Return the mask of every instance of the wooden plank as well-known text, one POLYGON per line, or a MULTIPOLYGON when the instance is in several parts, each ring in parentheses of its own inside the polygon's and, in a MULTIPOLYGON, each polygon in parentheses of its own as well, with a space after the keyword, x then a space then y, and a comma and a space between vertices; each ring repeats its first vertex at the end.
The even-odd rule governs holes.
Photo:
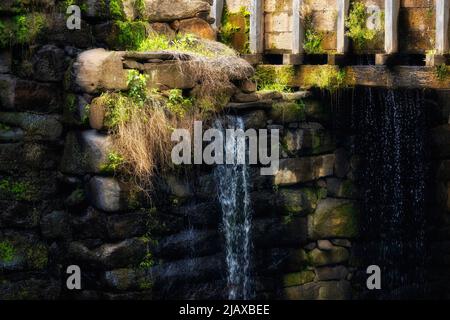
POLYGON ((436 48, 436 54, 443 54, 447 52, 449 47, 448 38, 449 11, 450 5, 450 0, 436 0, 436 36, 435 40, 436 48))
POLYGON ((348 47, 348 40, 346 35, 345 20, 347 16, 349 8, 349 0, 337 0, 336 7, 337 5, 337 24, 336 28, 337 32, 337 52, 338 54, 342 54, 346 52, 348 47))
MULTIPOLYGON (((370 66, 362 65, 360 66, 349 66, 344 68, 346 76, 345 83, 349 86, 353 86, 357 85, 375 87, 410 88, 450 89, 450 75, 442 79, 438 79, 437 75, 436 68, 432 67, 414 66, 397 66, 393 67, 379 66, 370 66)), ((332 68, 337 71, 340 68, 337 66, 323 65, 302 65, 297 68, 292 85, 297 87, 306 88, 311 87, 312 80, 315 74, 318 74, 320 68, 332 68)), ((449 75, 450 73, 450 67, 447 67, 449 75)))
POLYGON ((213 27, 217 30, 220 28, 221 24, 223 10, 224 4, 224 0, 214 0, 213 3, 213 5, 211 7, 211 12, 210 14, 215 20, 213 24, 213 27))
POLYGON ((264 0, 252 0, 250 11, 251 12, 250 17, 250 50, 252 54, 256 54, 263 53, 264 49, 264 0))
POLYGON ((389 54, 398 52, 398 17, 400 5, 400 0, 385 0, 385 53, 389 54))
POLYGON ((302 54, 303 52, 304 32, 304 28, 303 24, 301 20, 301 11, 303 0, 293 0, 293 12, 292 35, 292 54, 302 54))

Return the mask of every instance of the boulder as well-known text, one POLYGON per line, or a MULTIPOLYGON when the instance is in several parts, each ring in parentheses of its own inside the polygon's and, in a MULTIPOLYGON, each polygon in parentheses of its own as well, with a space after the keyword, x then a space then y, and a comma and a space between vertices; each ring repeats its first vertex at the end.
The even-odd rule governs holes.
POLYGON ((291 129, 287 131, 282 140, 282 146, 289 155, 295 155, 301 153, 317 154, 332 151, 334 148, 334 143, 331 135, 327 132, 321 124, 313 122, 308 122, 304 123, 300 123, 298 129, 291 129))
POLYGON ((60 116, 54 115, 41 115, 29 113, 0 112, 0 122, 11 126, 20 127, 23 131, 24 135, 24 139, 29 140, 37 141, 39 140, 50 141, 59 140, 63 130, 60 116))
POLYGON ((54 211, 50 213, 43 216, 40 223, 42 235, 48 239, 64 239, 70 237, 70 232, 69 215, 64 211, 54 211))
POLYGON ((127 210, 130 206, 129 192, 125 191, 116 179, 96 176, 89 181, 89 197, 93 205, 97 208, 104 211, 109 212, 113 212, 127 210))
POLYGON ((175 31, 172 29, 168 23, 155 22, 150 24, 151 28, 156 32, 165 36, 169 39, 174 39, 176 35, 175 31))
POLYGON ((328 154, 312 157, 294 158, 280 159, 279 168, 274 177, 274 183, 281 186, 302 183, 329 176, 333 174, 333 170, 335 159, 335 154, 328 154))
POLYGON ((319 189, 305 187, 303 188, 280 188, 277 193, 276 200, 279 205, 278 208, 282 210, 283 213, 288 215, 295 214, 305 214, 313 212, 316 207, 319 200, 324 197, 323 190, 319 189))
POLYGON ((138 264, 142 262, 147 252, 147 244, 145 240, 140 238, 132 238, 116 243, 112 243, 104 244, 99 247, 91 249, 79 242, 74 242, 70 243, 68 251, 69 256, 75 261, 92 266, 94 266, 109 269, 121 268, 138 264))
POLYGON ((57 47, 53 45, 45 45, 39 49, 33 57, 31 62, 33 66, 33 73, 34 79, 38 81, 49 82, 57 82, 62 81, 66 70, 68 66, 68 62, 65 56, 64 50, 57 47))
POLYGON ((326 251, 316 248, 308 252, 308 259, 311 265, 316 267, 323 266, 345 263, 349 258, 349 252, 346 248, 340 247, 334 247, 330 250, 326 250, 326 251))
POLYGON ((157 1, 151 0, 145 0, 145 9, 146 16, 149 21, 156 22, 167 22, 195 17, 199 12, 210 12, 210 5, 209 1, 197 0, 186 1, 184 0, 161 0, 157 1))
POLYGON ((21 271, 34 270, 36 271, 45 269, 47 267, 48 259, 48 249, 45 243, 41 242, 36 234, 31 232, 27 232, 4 230, 6 231, 0 231, 0 271, 4 272, 7 271, 21 271))
POLYGON ((256 84, 254 81, 248 80, 244 80, 240 83, 239 88, 243 91, 241 92, 248 93, 254 93, 256 90, 257 89, 256 84))
POLYGON ((315 269, 316 275, 316 280, 320 281, 339 280, 345 280, 346 278, 349 273, 348 268, 342 265, 337 265, 339 266, 332 266, 320 267, 315 269))
POLYGON ((178 61, 170 61, 172 62, 156 63, 144 63, 144 72, 149 75, 149 80, 148 78, 147 85, 151 88, 158 88, 181 89, 192 89, 195 85, 195 79, 193 79, 192 75, 185 71, 186 65, 184 65, 184 62, 178 61))
POLYGON ((74 63, 72 73, 76 87, 75 89, 89 93, 93 93, 102 90, 127 90, 127 72, 123 67, 122 59, 123 53, 121 52, 110 52, 100 48, 85 51, 80 54, 74 63))
POLYGON ((308 231, 310 239, 342 238, 352 238, 358 235, 358 211, 355 203, 350 201, 331 198, 327 198, 319 202, 314 213, 308 216, 308 231))
POLYGON ((314 281, 315 275, 314 271, 309 270, 305 270, 305 271, 286 274, 283 277, 283 286, 285 287, 289 287, 302 285, 306 283, 314 281))
POLYGON ((320 248, 318 249, 326 251, 328 250, 332 250, 334 246, 333 245, 329 240, 318 240, 317 243, 317 248, 320 248))
POLYGON ((67 134, 64 151, 60 168, 63 173, 81 175, 87 173, 97 173, 101 172, 103 167, 108 161, 108 155, 112 148, 112 142, 110 136, 100 133, 95 130, 88 130, 79 132, 72 131, 67 134))
POLYGON ((216 34, 210 24, 204 20, 199 18, 192 18, 190 19, 181 20, 178 26, 178 32, 184 34, 193 34, 201 38, 212 40, 216 40, 216 34))
POLYGON ((0 74, 0 110, 33 111, 43 113, 56 112, 60 110, 61 104, 61 89, 55 84, 18 79, 8 74, 0 74))

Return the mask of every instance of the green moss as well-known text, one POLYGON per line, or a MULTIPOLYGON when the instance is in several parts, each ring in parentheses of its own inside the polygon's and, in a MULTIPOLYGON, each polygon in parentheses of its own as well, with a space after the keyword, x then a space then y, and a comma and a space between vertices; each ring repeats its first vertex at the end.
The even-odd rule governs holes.
POLYGON ((114 22, 117 29, 117 34, 111 36, 114 37, 109 41, 119 48, 127 50, 137 50, 141 45, 147 37, 147 26, 145 22, 139 21, 122 21, 118 20, 114 22))
POLYGON ((442 81, 446 79, 449 73, 447 65, 444 63, 441 64, 436 66, 435 68, 435 72, 436 78, 440 81, 442 81))
POLYGON ((225 4, 222 16, 221 26, 219 30, 219 41, 235 49, 244 54, 250 53, 249 39, 250 25, 250 12, 244 6, 240 7, 239 11, 233 13, 229 11, 225 4), (246 39, 244 43, 239 45, 236 42, 236 35, 244 33, 246 39), (242 26, 236 24, 241 18, 244 23, 244 30, 242 30, 242 26))
POLYGON ((123 11, 123 4, 121 0, 110 0, 109 3, 109 10, 111 18, 115 20, 125 20, 125 15, 123 11))
POLYGON ((124 163, 124 161, 123 157, 118 154, 114 152, 110 152, 108 155, 108 160, 106 164, 101 165, 100 170, 103 173, 113 173, 117 172, 124 163))
POLYGON ((320 66, 315 66, 314 71, 305 76, 305 85, 315 87, 333 92, 340 88, 347 87, 346 78, 346 73, 344 69, 339 69, 334 66, 324 65, 320 66))
POLYGON ((296 122, 305 120, 305 106, 300 100, 295 102, 284 102, 274 103, 272 107, 271 114, 271 118, 275 121, 279 121, 283 123, 296 122))
POLYGON ((13 261, 15 253, 15 250, 12 244, 8 241, 1 241, 0 244, 0 262, 4 263, 8 263, 13 261))
POLYGON ((1 181, 0 179, 0 191, 5 194, 17 200, 31 201, 29 200, 31 200, 34 193, 29 183, 23 182, 10 182, 12 181, 6 179, 2 179, 1 181))
POLYGON ((257 84, 257 89, 261 91, 269 91, 290 92, 290 85, 293 81, 295 73, 293 66, 280 66, 262 65, 257 67, 255 71, 254 80, 257 84))
POLYGON ((47 266, 48 260, 48 251, 45 245, 41 244, 39 244, 29 248, 27 251, 27 258, 31 267, 39 270, 43 269, 47 266))
POLYGON ((283 277, 283 286, 286 287, 297 286, 305 284, 314 281, 315 275, 314 271, 308 270, 304 270, 304 271, 286 274, 283 277))
POLYGON ((345 24, 348 30, 346 35, 353 40, 354 47, 358 51, 362 50, 366 46, 369 41, 373 41, 377 34, 377 30, 368 29, 367 24, 368 14, 364 2, 354 1, 352 4, 347 18, 345 24))
POLYGON ((19 44, 31 43, 37 39, 37 38, 46 26, 46 15, 39 13, 34 13, 26 15, 19 15, 14 17, 14 43, 19 44))
POLYGON ((342 247, 333 247, 331 250, 325 251, 316 248, 309 252, 308 253, 308 263, 313 266, 322 266, 329 265, 338 264, 346 262, 349 258, 349 254, 348 250, 342 247))
POLYGON ((146 5, 144 0, 135 0, 134 2, 134 6, 135 10, 137 13, 139 18, 144 19, 146 14, 146 5))

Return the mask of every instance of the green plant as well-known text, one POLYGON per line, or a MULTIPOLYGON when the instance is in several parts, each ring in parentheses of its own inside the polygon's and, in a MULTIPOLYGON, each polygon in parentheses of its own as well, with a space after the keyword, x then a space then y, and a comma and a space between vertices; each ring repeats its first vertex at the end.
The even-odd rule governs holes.
POLYGON ((141 262, 139 266, 139 267, 143 269, 147 269, 151 268, 154 264, 153 256, 151 252, 147 252, 144 258, 141 262))
POLYGON ((14 260, 15 249, 9 241, 3 241, 1 242, 0 243, 0 261, 4 263, 8 263, 14 260))
POLYGON ((166 105, 169 111, 173 114, 180 118, 184 118, 184 117, 189 110, 193 107, 193 104, 192 99, 188 98, 184 98, 182 94, 182 90, 178 89, 173 89, 169 91, 169 92, 167 105, 166 105))
POLYGON ((257 89, 260 91, 269 91, 290 92, 290 84, 294 76, 294 70, 292 66, 272 66, 266 65, 264 66, 258 66, 255 71, 254 79, 257 84, 257 89))
POLYGON ((441 81, 445 80, 447 78, 448 74, 448 68, 446 64, 444 63, 441 64, 436 66, 435 69, 435 74, 438 80, 441 81))
POLYGON ((130 70, 128 74, 127 84, 128 86, 128 96, 135 101, 138 105, 142 106, 146 100, 147 94, 147 89, 146 85, 148 77, 148 75, 141 74, 136 70, 130 70))
POLYGON ((146 5, 144 0, 135 0, 134 3, 134 7, 139 16, 139 18, 143 18, 145 17, 146 5))
POLYGON ((244 33, 246 36, 246 40, 242 48, 237 49, 242 53, 250 53, 249 44, 250 20, 250 12, 244 6, 240 7, 239 11, 233 13, 229 12, 227 7, 225 4, 222 16, 221 26, 219 30, 219 40, 223 43, 231 47, 233 45, 233 41, 236 35, 242 31, 241 26, 236 25, 234 21, 240 17, 244 20, 244 33))
POLYGON ((110 152, 108 155, 108 159, 106 163, 101 166, 100 171, 106 173, 115 173, 124 163, 124 159, 122 156, 115 152, 110 152))
POLYGON ((123 5, 121 0, 110 0, 109 3, 109 8, 110 16, 115 20, 124 20, 125 18, 124 11, 123 13, 122 5, 123 5))
POLYGON ((346 35, 353 40, 354 45, 356 50, 362 50, 366 45, 368 41, 372 41, 375 37, 378 31, 367 28, 366 24, 368 16, 364 2, 355 1, 357 2, 352 2, 351 8, 347 18, 345 24, 348 29, 346 35))
POLYGON ((0 180, 0 191, 1 191, 12 196, 13 197, 18 200, 23 200, 27 201, 30 200, 31 194, 31 189, 29 184, 25 182, 11 182, 6 179, 2 179, 4 180, 0 180))
POLYGON ((303 12, 304 22, 305 36, 303 45, 304 49, 307 54, 318 54, 323 53, 322 44, 323 38, 323 34, 314 28, 313 17, 311 12, 303 12))
POLYGON ((126 50, 137 50, 145 39, 147 38, 147 28, 145 23, 141 21, 124 21, 116 20, 115 24, 117 28, 117 34, 114 40, 114 45, 115 45, 126 50))
POLYGON ((324 65, 322 66, 317 66, 314 71, 309 74, 305 77, 305 84, 310 86, 317 87, 321 89, 325 89, 332 92, 336 90, 347 86, 346 81, 346 73, 344 69, 339 69, 333 66, 324 65))

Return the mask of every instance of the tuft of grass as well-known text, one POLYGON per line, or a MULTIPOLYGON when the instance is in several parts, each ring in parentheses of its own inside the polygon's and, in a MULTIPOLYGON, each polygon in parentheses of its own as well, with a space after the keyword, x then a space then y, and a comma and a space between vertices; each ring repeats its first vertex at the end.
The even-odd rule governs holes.
POLYGON ((250 12, 243 5, 238 12, 230 12, 225 4, 223 11, 222 17, 221 26, 219 30, 219 41, 231 47, 233 47, 234 42, 236 35, 242 32, 242 28, 234 23, 234 20, 240 17, 244 20, 244 32, 246 40, 242 48, 234 48, 244 54, 250 53, 249 35, 250 29, 250 12))
POLYGON ((263 65, 257 67, 255 72, 254 79, 257 84, 257 89, 260 91, 272 91, 287 92, 291 91, 289 84, 291 83, 294 76, 294 70, 292 66, 275 66, 263 65))
POLYGON ((446 79, 448 75, 448 68, 446 64, 444 63, 441 64, 436 66, 435 68, 435 72, 436 78, 440 81, 442 81, 446 79))
POLYGON ((305 36, 303 46, 306 54, 319 54, 324 52, 323 47, 322 49, 323 34, 315 29, 313 21, 313 16, 312 12, 309 7, 305 5, 302 7, 302 11, 301 13, 303 20, 305 32, 305 36))
POLYGON ((182 92, 182 90, 178 89, 172 89, 171 91, 170 89, 168 96, 167 107, 171 113, 180 118, 184 118, 188 112, 192 110, 193 105, 192 98, 187 98, 183 97, 182 92))
POLYGON ((347 86, 346 81, 346 73, 344 69, 338 69, 333 66, 324 65, 322 66, 318 66, 314 70, 314 72, 310 73, 305 79, 305 83, 310 86, 315 87, 333 92, 338 89, 343 88, 347 86))
POLYGON ((124 163, 124 158, 119 154, 115 152, 110 152, 108 155, 108 159, 107 163, 103 164, 100 169, 101 172, 106 173, 113 173, 117 172, 124 163))
POLYGON ((4 263, 8 263, 14 260, 15 250, 11 243, 8 241, 1 241, 0 244, 0 261, 4 263))

